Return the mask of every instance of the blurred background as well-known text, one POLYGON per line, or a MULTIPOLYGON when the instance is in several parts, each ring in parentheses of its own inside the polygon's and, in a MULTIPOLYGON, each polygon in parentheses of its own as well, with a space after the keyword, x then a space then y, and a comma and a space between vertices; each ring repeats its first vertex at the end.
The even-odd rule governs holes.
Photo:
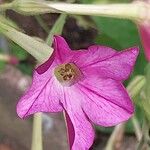
MULTIPOLYGON (((0 150, 29 150, 31 145, 32 125, 32 117, 25 120, 19 119, 16 113, 16 104, 19 98, 30 84, 31 82, 31 77, 33 69, 36 64, 36 60, 24 50, 19 46, 7 39, 2 35, 0 35, 0 54, 9 56, 11 58, 6 61, 0 61, 0 150)), ((129 80, 124 83, 126 85, 135 75, 140 74, 144 74, 144 69, 146 62, 140 40, 137 27, 135 23, 127 20, 123 20, 108 18, 98 17, 80 16, 76 16, 68 15, 62 34, 72 49, 86 48, 90 45, 97 44, 109 46, 117 50, 122 50, 134 46, 140 46, 140 54, 137 61, 135 69, 131 76, 129 80)), ((51 28, 55 22, 59 15, 60 14, 47 14, 35 16, 23 16, 13 11, 10 10, 6 12, 6 16, 15 21, 18 26, 23 30, 23 32, 33 37, 38 37, 45 40, 51 28)), ((43 114, 43 132, 44 150, 68 150, 67 144, 65 123, 64 122, 62 114, 50 114, 46 113, 48 114, 43 114)), ((126 127, 126 133, 120 142, 116 147, 116 150, 135 150, 136 141, 131 122, 129 121, 126 127)), ((108 128, 96 127, 96 138, 93 146, 90 150, 103 150, 113 128, 108 128)), ((117 3, 130 2, 130 0, 79 0, 74 3, 117 3)), ((136 114, 139 120, 142 120, 142 113, 140 109, 137 104, 136 109, 136 114)), ((11 2, 4 0, 0 0, 0 3, 11 2)), ((72 2, 71 0, 67 0, 67 2, 72 2)), ((138 97, 135 98, 138 100, 138 97)))

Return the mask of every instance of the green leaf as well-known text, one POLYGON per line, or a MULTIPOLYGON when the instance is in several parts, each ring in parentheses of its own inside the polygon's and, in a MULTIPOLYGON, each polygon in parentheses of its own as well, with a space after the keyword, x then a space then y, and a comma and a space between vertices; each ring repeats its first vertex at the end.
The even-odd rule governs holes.
POLYGON ((50 31, 50 32, 47 38, 46 43, 50 45, 51 46, 54 33, 55 34, 61 34, 66 20, 67 15, 65 14, 61 14, 55 23, 50 31))
POLYGON ((24 63, 20 63, 18 66, 19 70, 20 70, 25 74, 32 75, 33 70, 34 66, 30 64, 24 63))
POLYGON ((11 26, 10 25, 7 19, 6 19, 2 16, 0 16, 1 19, 0 24, 0 30, 2 33, 3 34, 10 39, 20 46, 24 49, 34 57, 41 63, 46 61, 51 55, 53 51, 53 49, 45 43, 43 42, 41 42, 21 32, 20 32, 11 26))
POLYGON ((2 61, 0 61, 0 70, 1 72, 4 68, 6 63, 2 61))
POLYGON ((110 47, 121 49, 121 45, 120 47, 119 43, 117 43, 117 41, 108 35, 102 32, 103 33, 101 33, 96 37, 95 42, 98 44, 102 45, 106 45, 110 47))
POLYGON ((18 45, 12 42, 11 41, 10 45, 13 56, 14 55, 20 60, 25 60, 27 58, 28 54, 25 50, 18 45))
POLYGON ((147 97, 145 97, 150 103, 150 63, 148 63, 148 65, 146 67, 146 83, 144 91, 145 89, 145 96, 147 97))

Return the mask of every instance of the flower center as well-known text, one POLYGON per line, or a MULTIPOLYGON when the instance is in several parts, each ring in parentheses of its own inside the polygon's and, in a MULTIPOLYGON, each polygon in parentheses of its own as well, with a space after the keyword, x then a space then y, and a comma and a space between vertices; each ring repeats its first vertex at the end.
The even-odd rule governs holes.
POLYGON ((65 63, 67 64, 62 64, 57 66, 54 70, 54 73, 57 79, 62 85, 66 86, 70 86, 74 84, 79 80, 81 76, 81 72, 77 66, 73 63, 65 63))

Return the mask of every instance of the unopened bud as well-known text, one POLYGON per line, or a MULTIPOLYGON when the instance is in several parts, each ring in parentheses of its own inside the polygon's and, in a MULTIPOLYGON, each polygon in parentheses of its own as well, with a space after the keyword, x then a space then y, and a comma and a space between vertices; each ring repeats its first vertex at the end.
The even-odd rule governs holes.
POLYGON ((18 58, 14 56, 11 56, 9 60, 9 63, 13 65, 17 65, 19 62, 18 58))
POLYGON ((3 61, 9 63, 13 65, 17 65, 19 63, 19 59, 18 61, 17 57, 11 55, 1 54, 0 55, 0 61, 3 61))
POLYGON ((139 29, 141 40, 143 45, 146 58, 150 63, 150 41, 149 43, 150 39, 150 0, 145 1, 139 0, 137 1, 135 1, 134 4, 138 4, 140 7, 139 16, 139 20, 138 18, 137 22, 139 29))

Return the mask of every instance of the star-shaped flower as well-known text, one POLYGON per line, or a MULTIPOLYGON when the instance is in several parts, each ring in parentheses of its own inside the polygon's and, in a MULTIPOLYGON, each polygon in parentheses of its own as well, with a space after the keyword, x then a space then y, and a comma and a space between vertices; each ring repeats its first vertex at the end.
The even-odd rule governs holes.
POLYGON ((33 81, 31 86, 20 100, 17 106, 17 111, 18 115, 22 118, 37 112, 59 112, 64 111, 65 113, 68 130, 70 149, 75 150, 88 150, 91 146, 93 142, 94 138, 94 133, 92 123, 103 126, 113 126, 129 119, 134 112, 134 108, 130 98, 127 92, 122 83, 126 79, 127 79, 131 72, 135 63, 138 53, 138 48, 136 47, 130 48, 123 51, 119 52, 111 48, 105 46, 101 46, 97 45, 91 46, 86 50, 71 50, 65 40, 60 36, 55 36, 53 46, 54 44, 54 51, 52 56, 44 63, 35 69, 33 76, 33 81))

